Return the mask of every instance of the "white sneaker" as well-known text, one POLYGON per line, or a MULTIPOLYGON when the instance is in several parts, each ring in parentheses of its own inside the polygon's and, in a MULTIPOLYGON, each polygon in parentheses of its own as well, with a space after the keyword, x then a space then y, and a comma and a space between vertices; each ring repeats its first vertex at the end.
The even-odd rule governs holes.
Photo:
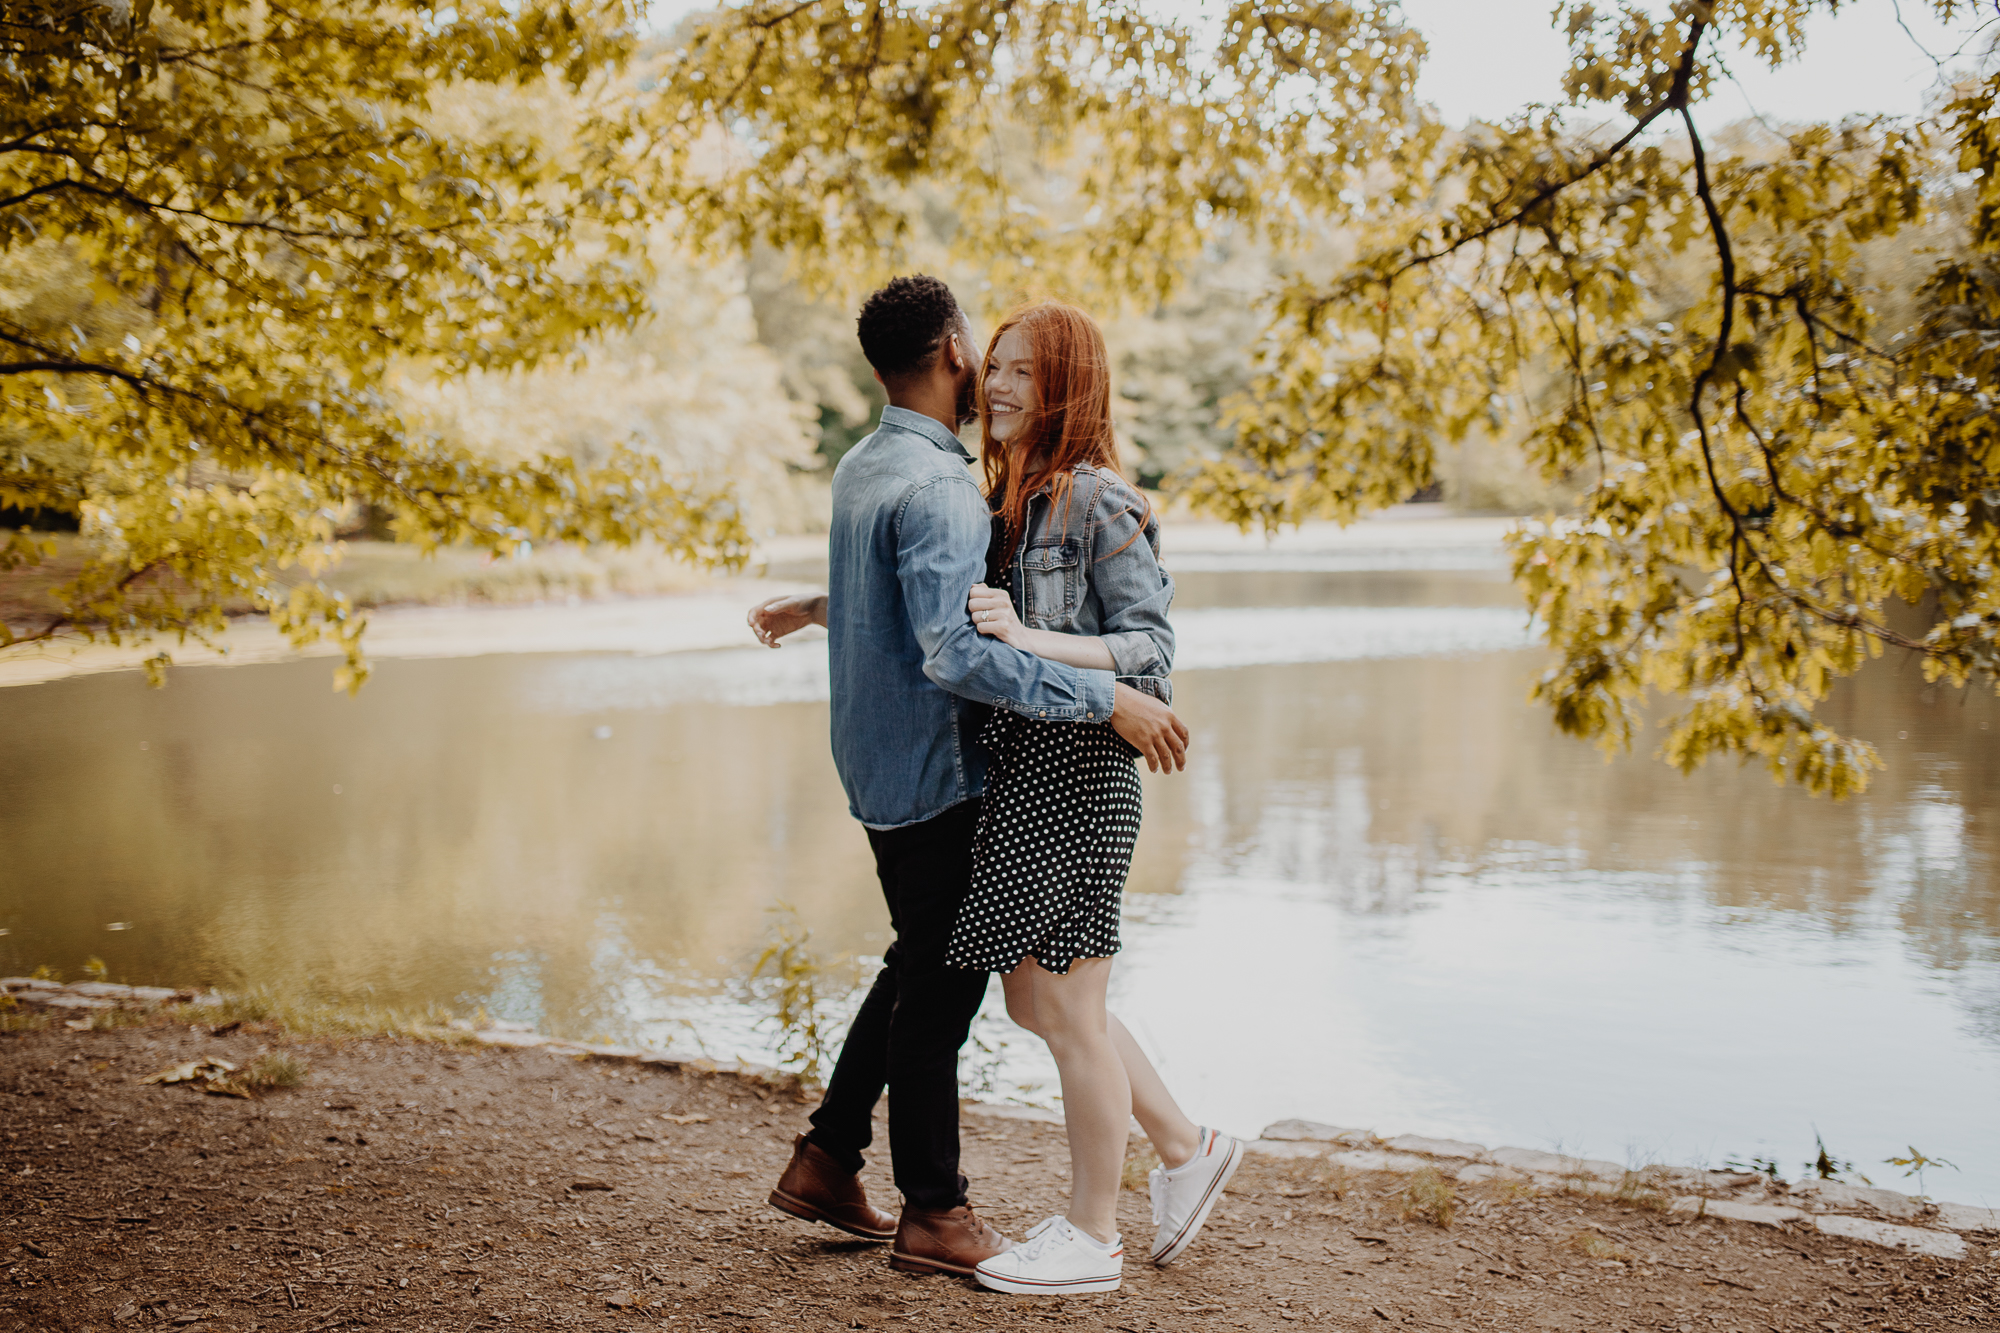
POLYGON ((1016 1246, 979 1264, 974 1271, 975 1278, 988 1289, 1015 1294, 1069 1294, 1117 1290, 1122 1282, 1123 1243, 1115 1238, 1109 1252, 1077 1229, 1060 1214, 1037 1224, 1016 1246))
POLYGON ((1152 1252, 1152 1262, 1163 1267, 1179 1256, 1195 1239, 1241 1161, 1244 1151, 1242 1142, 1210 1129, 1202 1128, 1194 1157, 1174 1169, 1154 1168, 1149 1175, 1153 1217, 1157 1230, 1152 1252))

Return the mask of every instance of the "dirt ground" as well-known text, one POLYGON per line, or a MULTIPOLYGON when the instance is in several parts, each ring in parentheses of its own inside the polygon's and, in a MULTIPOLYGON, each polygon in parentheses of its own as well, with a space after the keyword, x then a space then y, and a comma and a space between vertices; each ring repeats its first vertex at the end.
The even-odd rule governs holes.
MULTIPOLYGON (((1196 1248, 1167 1271, 1128 1257, 1122 1291, 1070 1300, 1000 1296, 964 1280, 892 1273, 886 1249, 781 1216, 763 1202, 810 1107, 789 1093, 729 1076, 588 1062, 538 1051, 463 1049, 406 1040, 294 1041, 253 1024, 227 1034, 158 1023, 108 1031, 47 1030, 0 1035, 0 1260, 0 1330, 223 1330, 722 1329, 1279 1329, 1936 1330, 2000 1327, 2000 1249, 1964 1263, 1917 1258, 1831 1238, 1492 1186, 1459 1187, 1451 1227, 1405 1217, 1404 1178, 1338 1175, 1309 1160, 1251 1158, 1196 1248), (237 1061, 279 1045, 311 1062, 306 1083, 249 1101, 135 1082, 161 1067, 210 1054, 237 1061)), ((966 1166, 980 1209, 1013 1235, 1061 1206, 1067 1156, 1058 1126, 968 1114, 966 1166)), ((1151 1234, 1143 1190, 1125 1195, 1122 1225, 1139 1256, 1151 1234)), ((883 1164, 867 1175, 879 1203, 895 1206, 883 1164)))

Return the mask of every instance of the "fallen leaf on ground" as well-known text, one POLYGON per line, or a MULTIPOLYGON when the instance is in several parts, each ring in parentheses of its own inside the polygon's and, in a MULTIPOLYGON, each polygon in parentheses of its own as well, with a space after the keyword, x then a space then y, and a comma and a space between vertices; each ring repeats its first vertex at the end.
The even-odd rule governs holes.
POLYGON ((238 1066, 228 1061, 217 1058, 209 1057, 179 1064, 142 1077, 138 1080, 141 1084, 160 1085, 222 1078, 237 1071, 238 1066))
POLYGON ((711 1120, 710 1116, 705 1114, 677 1115, 662 1113, 660 1119, 680 1125, 686 1125, 707 1122, 711 1120))
POLYGON ((644 1304, 644 1299, 632 1291, 623 1291, 615 1293, 607 1294, 604 1298, 605 1304, 610 1307, 624 1309, 628 1308, 633 1309, 642 1308, 644 1304))
POLYGON ((568 1188, 573 1191, 613 1191, 615 1187, 611 1183, 593 1180, 578 1180, 570 1184, 568 1188))

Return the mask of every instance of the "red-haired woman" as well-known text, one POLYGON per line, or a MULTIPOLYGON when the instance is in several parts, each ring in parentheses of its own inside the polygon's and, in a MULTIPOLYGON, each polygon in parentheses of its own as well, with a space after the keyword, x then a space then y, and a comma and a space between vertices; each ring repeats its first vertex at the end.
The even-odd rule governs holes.
MULTIPOLYGON (((1031 718, 998 707, 982 736, 993 756, 977 834, 972 885, 952 934, 948 963, 1002 973, 1009 1016, 1047 1042, 1059 1069, 1073 1172, 1070 1208, 1029 1232, 1023 1243, 977 1266, 983 1285, 1008 1292, 1059 1294, 1116 1289, 1121 1282, 1123 1251, 1115 1217, 1129 1118, 1136 1115, 1163 1165, 1152 1173, 1155 1264, 1170 1263, 1194 1239, 1241 1157, 1241 1143, 1189 1121, 1125 1026, 1105 1006, 1119 935, 1122 893, 1141 816, 1135 749, 1105 723, 1031 718)), ((986 582, 971 589, 968 608, 979 631, 1046 659, 1115 674, 1167 702, 1174 640, 1166 616, 1174 585, 1158 562, 1158 524, 1145 498, 1119 476, 1110 417, 1110 367, 1101 331, 1085 311, 1046 301, 1018 310, 1001 323, 988 347, 980 394, 986 491, 995 516, 986 582)))

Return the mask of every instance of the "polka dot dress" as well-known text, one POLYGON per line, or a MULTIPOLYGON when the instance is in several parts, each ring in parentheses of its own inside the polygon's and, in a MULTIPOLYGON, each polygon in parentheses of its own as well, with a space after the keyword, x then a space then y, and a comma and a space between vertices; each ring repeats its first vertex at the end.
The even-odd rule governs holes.
POLYGON ((1122 894, 1141 820, 1142 792, 1135 764, 1137 752, 1108 725, 1035 720, 997 709, 980 736, 994 756, 975 840, 972 885, 960 909, 947 952, 947 965, 1008 973, 1030 954, 1050 972, 1065 974, 1075 959, 1108 957, 1118 952, 1122 894))

